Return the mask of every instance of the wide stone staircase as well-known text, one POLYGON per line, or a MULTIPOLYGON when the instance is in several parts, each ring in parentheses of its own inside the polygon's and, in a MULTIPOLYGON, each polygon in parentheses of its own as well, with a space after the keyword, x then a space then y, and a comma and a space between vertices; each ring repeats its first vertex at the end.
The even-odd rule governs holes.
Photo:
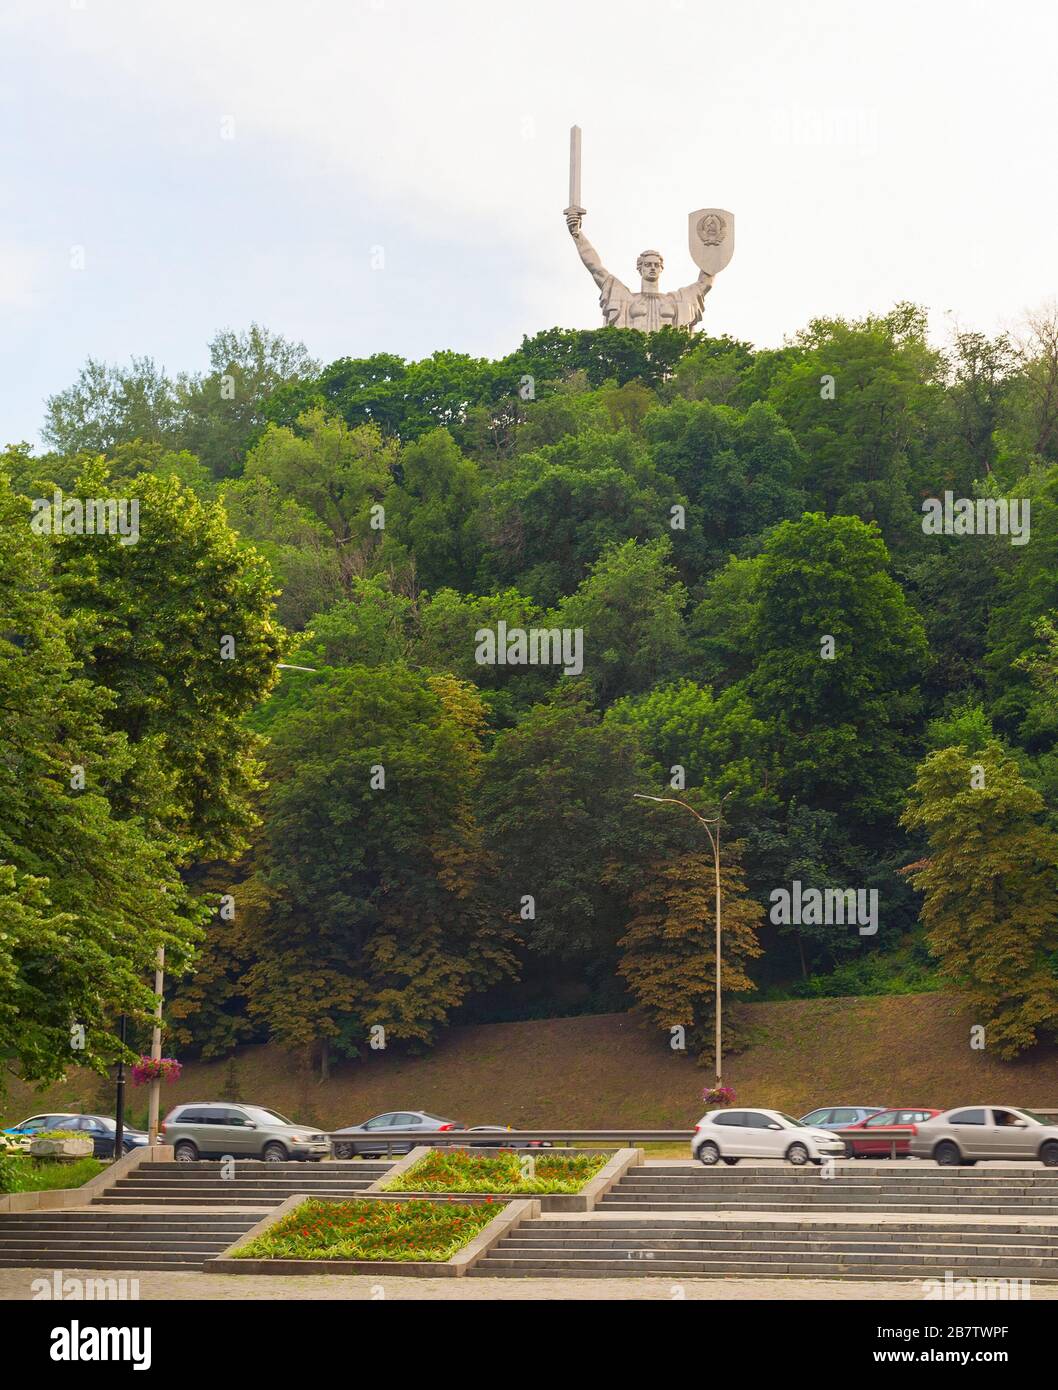
POLYGON ((339 1162, 310 1163, 300 1162, 276 1163, 237 1159, 228 1166, 216 1161, 200 1160, 192 1163, 154 1162, 141 1164, 94 1199, 94 1204, 111 1207, 119 1205, 253 1207, 264 1210, 277 1205, 291 1195, 302 1193, 354 1197, 386 1173, 389 1163, 352 1160, 339 1162))
POLYGON ((469 1272, 474 1277, 626 1278, 635 1277, 711 1278, 716 1277, 776 1278, 781 1277, 863 1279, 946 1278, 1058 1280, 1058 1228, 1011 1224, 912 1222, 809 1222, 723 1218, 706 1219, 591 1215, 581 1218, 544 1217, 523 1223, 505 1237, 469 1272))
POLYGON ((945 1168, 910 1161, 896 1165, 839 1164, 831 1171, 813 1166, 797 1169, 763 1165, 711 1168, 693 1164, 645 1163, 629 1170, 599 1204, 602 1212, 757 1212, 774 1213, 837 1212, 1058 1218, 1058 1170, 1014 1166, 1004 1169, 945 1168))
POLYGON ((218 1255, 259 1219, 259 1213, 135 1212, 109 1212, 92 1208, 0 1214, 0 1267, 40 1267, 52 1269, 200 1269, 203 1261, 218 1255))
POLYGON ((0 1266, 61 1269, 200 1269, 205 1261, 216 1256, 288 1196, 299 1193, 354 1197, 387 1171, 389 1164, 382 1162, 269 1163, 239 1159, 227 1167, 218 1162, 145 1162, 114 1182, 84 1207, 0 1214, 0 1266))

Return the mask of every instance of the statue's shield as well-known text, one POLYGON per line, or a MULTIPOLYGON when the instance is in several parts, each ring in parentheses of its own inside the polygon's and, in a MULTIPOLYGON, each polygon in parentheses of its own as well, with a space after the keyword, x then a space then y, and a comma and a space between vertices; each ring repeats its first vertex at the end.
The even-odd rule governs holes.
POLYGON ((734 246, 734 215, 724 209, 705 208, 689 213, 689 243, 690 255, 699 268, 713 276, 726 267, 732 257, 734 246))

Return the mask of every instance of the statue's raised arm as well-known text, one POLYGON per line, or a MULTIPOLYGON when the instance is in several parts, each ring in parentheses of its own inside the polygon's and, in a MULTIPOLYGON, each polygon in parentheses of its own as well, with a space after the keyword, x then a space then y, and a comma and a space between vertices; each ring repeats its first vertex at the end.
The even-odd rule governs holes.
POLYGON ((602 289, 606 282, 612 277, 603 265, 597 251, 582 231, 583 210, 578 208, 568 208, 565 213, 566 223, 583 263, 592 275, 597 285, 602 289))

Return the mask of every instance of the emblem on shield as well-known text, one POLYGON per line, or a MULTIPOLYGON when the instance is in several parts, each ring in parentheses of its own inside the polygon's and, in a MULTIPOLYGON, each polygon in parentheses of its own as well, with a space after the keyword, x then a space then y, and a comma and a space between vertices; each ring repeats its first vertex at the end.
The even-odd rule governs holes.
POLYGON ((734 246, 734 217, 730 212, 721 209, 705 208, 689 213, 689 248, 692 259, 699 268, 713 276, 726 267, 732 257, 734 246))

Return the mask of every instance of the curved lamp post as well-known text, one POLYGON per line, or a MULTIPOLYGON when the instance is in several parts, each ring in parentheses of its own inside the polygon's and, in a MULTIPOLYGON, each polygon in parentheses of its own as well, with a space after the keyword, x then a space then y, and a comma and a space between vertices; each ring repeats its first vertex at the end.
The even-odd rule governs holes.
POLYGON ((705 829, 713 850, 715 886, 715 1073, 717 1086, 722 1085, 721 967, 721 891, 720 868, 720 828, 723 802, 730 792, 721 799, 716 817, 711 819, 703 816, 690 804, 678 798, 652 796, 644 794, 634 794, 634 798, 663 804, 671 803, 682 807, 696 818, 705 829))

